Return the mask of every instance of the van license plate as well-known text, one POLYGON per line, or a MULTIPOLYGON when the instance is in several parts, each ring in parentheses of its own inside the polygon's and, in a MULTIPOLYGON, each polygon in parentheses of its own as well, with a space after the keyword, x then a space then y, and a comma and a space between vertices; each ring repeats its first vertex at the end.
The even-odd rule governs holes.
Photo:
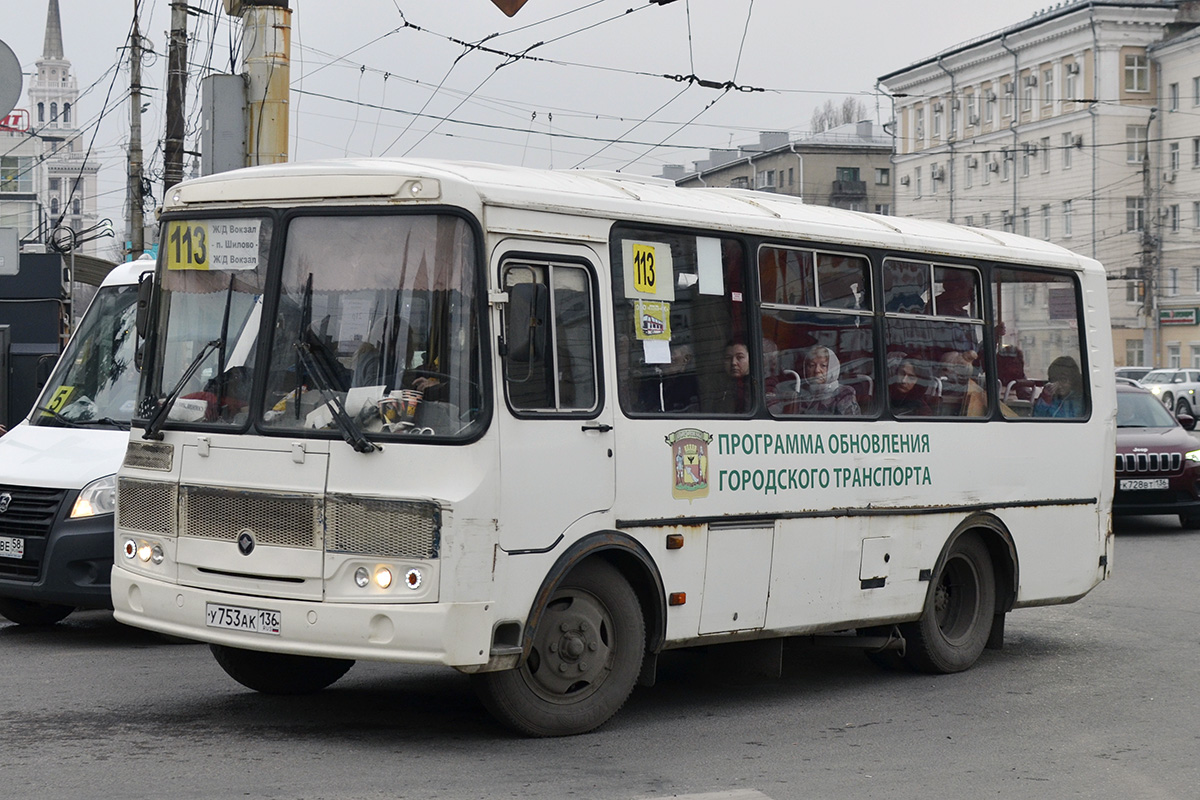
POLYGON ((19 559, 23 558, 25 541, 23 538, 7 537, 0 537, 0 557, 19 559))
POLYGON ((1163 490, 1168 488, 1168 479, 1164 478, 1157 479, 1124 479, 1120 480, 1119 485, 1120 490, 1124 491, 1149 490, 1163 490))
POLYGON ((280 635, 280 612, 276 610, 248 608, 208 603, 206 607, 206 623, 208 627, 220 628, 272 635, 280 635))

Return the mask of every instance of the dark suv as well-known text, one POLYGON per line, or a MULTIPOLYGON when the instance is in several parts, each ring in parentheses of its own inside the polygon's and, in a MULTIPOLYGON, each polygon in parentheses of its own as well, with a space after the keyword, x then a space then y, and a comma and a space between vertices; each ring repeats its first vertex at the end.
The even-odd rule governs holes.
POLYGON ((1144 515, 1177 514, 1184 529, 1200 529, 1200 442, 1190 433, 1197 421, 1189 415, 1173 416, 1152 392, 1135 386, 1117 384, 1116 481, 1113 509, 1114 515, 1144 515))

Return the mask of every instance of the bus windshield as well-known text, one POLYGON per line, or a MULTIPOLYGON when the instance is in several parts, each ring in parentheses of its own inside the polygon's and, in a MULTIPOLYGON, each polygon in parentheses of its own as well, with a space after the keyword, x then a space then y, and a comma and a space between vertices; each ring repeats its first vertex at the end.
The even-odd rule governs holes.
POLYGON ((136 344, 135 315, 138 290, 136 285, 101 287, 39 399, 40 412, 33 415, 31 425, 68 426, 96 425, 112 427, 127 427, 134 411, 139 377, 133 361, 136 344))
POLYGON ((481 404, 474 238, 467 223, 458 217, 429 215, 301 216, 290 223, 285 244, 279 306, 271 349, 263 424, 276 429, 341 427, 336 418, 340 411, 367 435, 456 436, 464 433, 477 418, 481 404))

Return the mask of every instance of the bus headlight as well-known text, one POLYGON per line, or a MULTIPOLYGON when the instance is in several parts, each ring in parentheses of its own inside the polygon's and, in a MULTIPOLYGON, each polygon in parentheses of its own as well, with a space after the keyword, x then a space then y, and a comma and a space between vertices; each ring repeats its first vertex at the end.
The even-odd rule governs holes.
POLYGON ((379 567, 376 571, 374 576, 375 582, 379 588, 384 589, 390 588, 393 578, 391 570, 386 567, 379 567))
POLYGON ((356 585, 360 588, 365 588, 368 584, 370 579, 369 574, 367 569, 363 567, 356 568, 354 575, 354 580, 356 585))
POLYGON ((70 518, 85 518, 114 512, 116 503, 116 483, 114 474, 93 481, 85 486, 80 492, 70 514, 70 518))

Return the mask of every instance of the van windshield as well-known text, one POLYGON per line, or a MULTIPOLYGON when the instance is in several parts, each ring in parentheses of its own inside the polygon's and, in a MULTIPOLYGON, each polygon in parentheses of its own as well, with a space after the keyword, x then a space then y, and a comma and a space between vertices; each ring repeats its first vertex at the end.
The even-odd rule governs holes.
POLYGON ((39 410, 34 413, 30 424, 56 427, 87 425, 106 426, 127 425, 135 409, 139 375, 134 364, 137 285, 101 287, 93 300, 38 401, 39 410))

